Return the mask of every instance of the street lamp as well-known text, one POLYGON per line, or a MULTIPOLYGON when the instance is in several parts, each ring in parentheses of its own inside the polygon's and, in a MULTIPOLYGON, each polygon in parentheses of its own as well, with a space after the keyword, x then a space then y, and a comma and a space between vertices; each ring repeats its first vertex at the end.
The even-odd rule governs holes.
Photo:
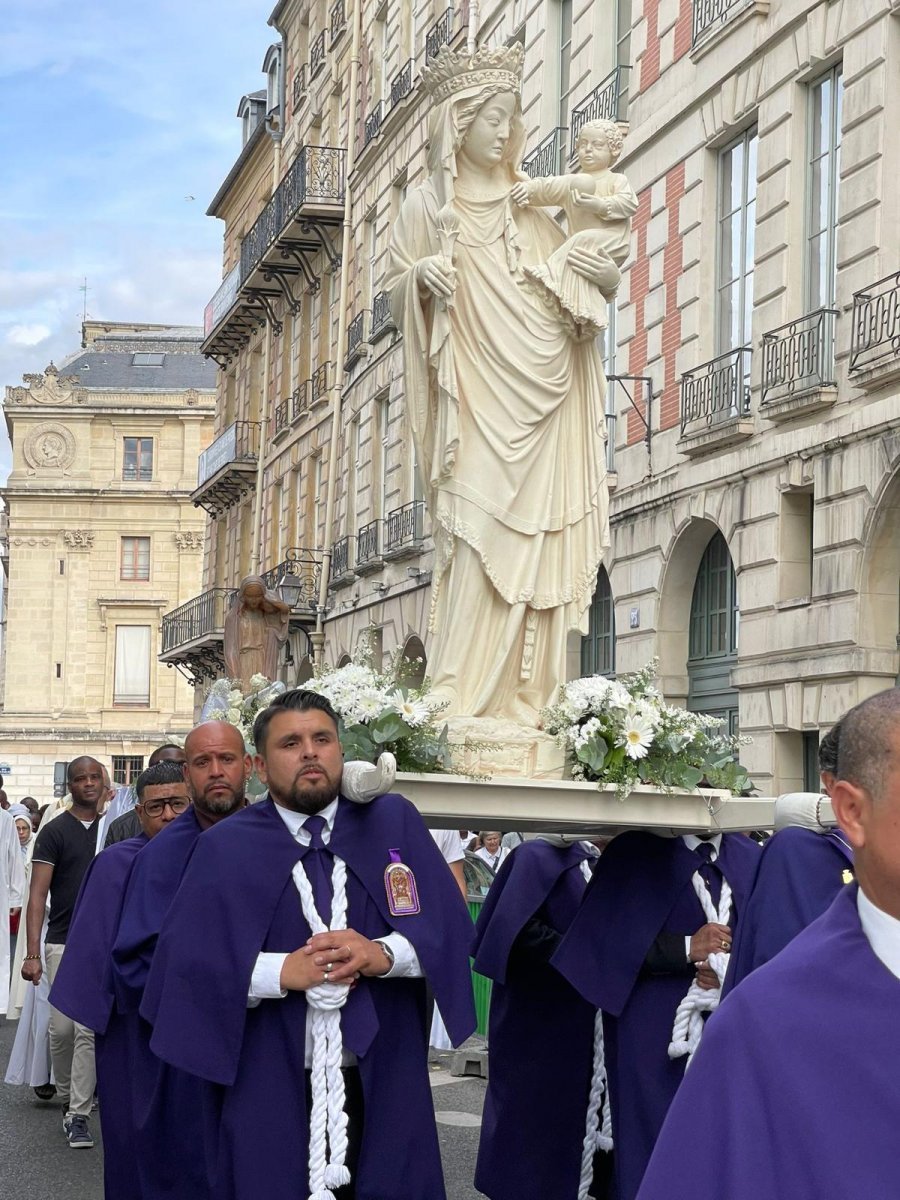
POLYGON ((302 585, 297 576, 286 571, 277 582, 276 588, 282 600, 293 610, 299 603, 302 590, 302 585))

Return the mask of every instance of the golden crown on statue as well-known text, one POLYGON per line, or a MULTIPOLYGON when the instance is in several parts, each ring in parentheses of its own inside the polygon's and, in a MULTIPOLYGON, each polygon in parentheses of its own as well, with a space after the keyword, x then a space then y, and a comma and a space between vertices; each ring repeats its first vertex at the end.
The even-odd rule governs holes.
POLYGON ((521 89, 524 49, 518 42, 512 46, 494 49, 478 48, 471 57, 465 51, 455 52, 443 46, 429 66, 422 69, 421 75, 426 91, 436 104, 464 90, 477 87, 502 85, 502 90, 517 92, 521 89))

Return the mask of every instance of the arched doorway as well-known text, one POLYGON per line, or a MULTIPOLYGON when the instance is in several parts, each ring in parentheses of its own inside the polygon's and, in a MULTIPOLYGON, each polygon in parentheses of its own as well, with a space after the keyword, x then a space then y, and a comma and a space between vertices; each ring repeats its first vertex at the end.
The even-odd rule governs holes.
POLYGON ((345 653, 339 659, 337 663, 337 667, 338 669, 342 668, 351 664, 352 660, 349 654, 345 653))
POLYGON ((427 669, 427 658, 423 642, 417 635, 411 635, 404 644, 400 666, 400 682, 410 688, 420 688, 424 681, 427 669))
POLYGON ((314 678, 314 669, 313 662, 308 654, 301 660, 297 674, 297 687, 305 683, 314 678))
POLYGON ((736 733, 738 724, 738 693, 731 685, 731 672, 737 662, 739 614, 735 570, 727 544, 721 532, 717 531, 710 540, 704 552, 695 578, 690 613, 688 666, 688 709, 720 716, 726 729, 731 733, 736 733))
POLYGON ((613 676, 615 672, 615 620, 614 605, 609 578, 605 567, 601 565, 598 572, 597 582, 589 614, 589 627, 587 635, 582 639, 580 668, 582 676, 595 675, 613 676))
MULTIPOLYGON (((900 646, 900 472, 896 472, 883 490, 868 519, 864 537, 865 549, 860 580, 858 645, 895 654, 900 646)), ((900 670, 900 658, 895 664, 900 670)))

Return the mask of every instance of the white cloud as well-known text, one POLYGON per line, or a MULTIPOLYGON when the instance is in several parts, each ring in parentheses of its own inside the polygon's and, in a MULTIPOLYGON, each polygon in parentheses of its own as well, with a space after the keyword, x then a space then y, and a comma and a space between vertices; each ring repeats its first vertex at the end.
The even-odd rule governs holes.
POLYGON ((22 324, 11 327, 7 335, 7 341, 12 344, 25 347, 36 346, 49 338, 52 331, 48 326, 41 324, 22 324))

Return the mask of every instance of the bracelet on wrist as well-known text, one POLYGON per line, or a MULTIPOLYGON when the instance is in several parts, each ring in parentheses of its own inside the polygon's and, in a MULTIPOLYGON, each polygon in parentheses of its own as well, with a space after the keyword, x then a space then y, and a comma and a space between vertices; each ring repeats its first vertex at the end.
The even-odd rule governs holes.
POLYGON ((27 961, 31 960, 34 961, 38 961, 42 958, 40 954, 27 954, 23 956, 23 961, 27 961))

